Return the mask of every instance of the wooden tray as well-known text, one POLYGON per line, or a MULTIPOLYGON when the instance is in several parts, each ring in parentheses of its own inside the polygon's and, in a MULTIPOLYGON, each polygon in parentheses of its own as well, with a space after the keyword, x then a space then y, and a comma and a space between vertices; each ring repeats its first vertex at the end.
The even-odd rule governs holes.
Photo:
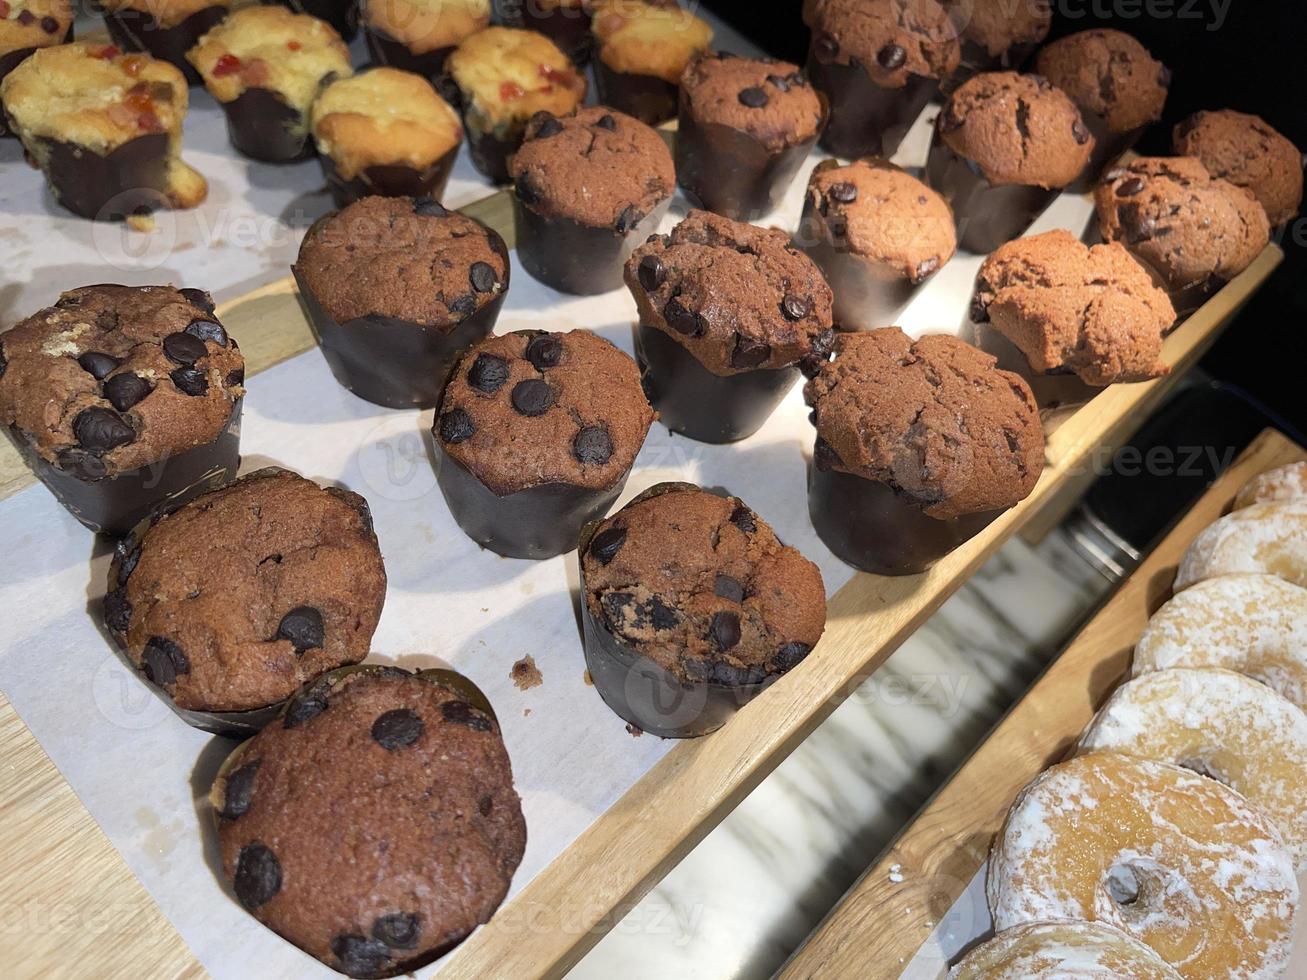
MULTIPOLYGON (((1094 453, 1125 440, 1284 257, 1279 247, 1270 244, 1254 263, 1169 336, 1163 349, 1172 374, 1150 382, 1108 388, 1057 426, 1047 440, 1045 473, 1030 497, 924 575, 900 578, 857 575, 831 599, 826 637, 804 665, 770 688, 731 723, 707 738, 678 744, 443 965, 441 977, 558 975, 565 972, 1016 531, 1047 507, 1058 507, 1087 471, 1094 453)), ((28 802, 0 812, 0 889, 10 896, 53 898, 73 922, 86 921, 104 904, 115 908, 115 921, 133 923, 132 941, 106 942, 100 933, 83 929, 27 930, 5 958, 24 975, 49 972, 92 956, 98 973, 139 972, 146 955, 153 957, 151 975, 180 975, 203 969, 67 786, 1 694, 0 731, 13 732, 0 781, 2 798, 28 802), (53 890, 75 864, 75 888, 65 893, 53 890), (148 949, 136 925, 149 922, 148 949)), ((224 324, 241 345, 251 376, 314 346, 290 277, 218 307, 224 324)), ((503 191, 464 209, 513 241, 510 198, 503 191)), ((0 452, 0 500, 29 485, 33 479, 7 444, 0 452)))
POLYGON ((1277 466, 1307 458, 1307 451, 1273 430, 1265 430, 1196 503, 1106 603, 948 783, 932 799, 892 845, 861 877, 778 974, 787 980, 812 977, 898 977, 985 862, 991 842, 1017 793, 1030 779, 1065 756, 1108 694, 1126 675, 1135 643, 1149 617, 1168 598, 1179 557, 1200 531, 1228 509, 1237 490, 1252 476, 1277 466))

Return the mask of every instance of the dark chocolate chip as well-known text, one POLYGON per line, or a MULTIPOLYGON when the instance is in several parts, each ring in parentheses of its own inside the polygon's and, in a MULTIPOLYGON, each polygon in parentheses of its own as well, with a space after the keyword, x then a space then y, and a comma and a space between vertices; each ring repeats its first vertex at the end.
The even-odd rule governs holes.
POLYGON ((275 896, 281 889, 282 879, 280 864, 271 850, 263 844, 255 842, 246 845, 240 850, 234 880, 234 889, 243 906, 252 910, 264 904, 275 896))
POLYGON ((190 333, 184 332, 176 332, 165 337, 162 344, 165 355, 175 363, 185 366, 191 366, 207 354, 207 348, 204 341, 190 333))
POLYGON ((251 802, 255 778, 261 762, 257 760, 235 770, 227 777, 224 788, 223 807, 219 814, 226 820, 236 820, 247 812, 251 802))
POLYGON ((785 294, 779 306, 783 315, 791 321, 800 321, 811 312, 811 303, 807 298, 793 294, 785 294))
POLYGON ((53 17, 48 15, 41 18, 40 25, 41 29, 46 33, 52 35, 56 33, 60 30, 60 23, 53 17))
POLYGON ((150 383, 143 377, 130 372, 127 372, 110 377, 102 386, 104 396, 118 411, 125 412, 146 397, 152 390, 150 383))
POLYGON ((605 114, 596 121, 595 125, 609 131, 616 131, 616 119, 610 114, 605 114))
POLYGON ((785 77, 775 74, 770 74, 766 77, 766 81, 773 85, 779 91, 783 93, 788 91, 790 86, 789 82, 785 77))
POLYGON ((939 257, 928 257, 918 264, 915 270, 912 278, 914 282, 920 282, 938 269, 940 265, 939 257))
POLYGON ((93 407, 82 410, 75 418, 73 424, 73 434, 82 448, 92 452, 106 452, 135 440, 136 434, 130 425, 115 412, 104 408, 93 407))
POLYGON ((741 632, 739 616, 732 612, 717 612, 712 616, 709 629, 710 637, 719 651, 726 651, 737 645, 741 638, 741 632))
POLYGON ((811 649, 809 645, 799 642, 790 642, 781 647, 773 657, 771 663, 777 670, 785 671, 793 668, 804 658, 811 649))
POLYGON ((627 205, 619 215, 616 221, 615 226, 616 231, 620 234, 626 234, 636 227, 643 218, 643 214, 633 205, 627 205))
POLYGON ((190 367, 184 367, 173 370, 169 376, 176 388, 188 396, 199 397, 207 393, 209 385, 206 372, 190 367))
POLYGON ((848 204, 854 202, 858 196, 858 189, 852 182, 840 182, 830 186, 828 194, 831 199, 843 204, 848 204))
POLYGON ((698 315, 683 305, 678 297, 671 297, 664 307, 664 317, 669 327, 683 335, 690 336, 696 335, 701 332, 702 326, 698 315))
POLYGON ((60 451, 57 456, 57 462, 60 469, 77 477, 84 480, 98 480, 106 475, 107 469, 104 462, 97 456, 80 448, 67 448, 60 451))
POLYGON ((29 25, 36 20, 36 16, 30 11, 24 9, 17 14, 16 19, 19 24, 25 26, 29 25))
POLYGON ((456 444, 464 442, 475 434, 476 428, 469 414, 463 408, 455 408, 441 415, 439 422, 439 432, 442 440, 447 443, 456 444))
POLYGON ((714 592, 716 596, 737 603, 742 602, 744 597, 744 588, 740 582, 728 575, 717 574, 714 585, 714 592))
POLYGON ((478 801, 478 811, 482 817, 488 817, 493 810, 494 802, 492 797, 488 794, 481 797, 478 801))
POLYGON ((763 108, 768 104, 769 98, 767 92, 763 88, 752 86, 741 90, 738 94, 738 101, 743 105, 750 108, 763 108))
POLYGON ((442 204, 433 198, 424 196, 416 198, 413 205, 414 213, 419 216, 432 217, 443 217, 451 213, 442 204))
POLYGON ((3 347, 0 345, 0 378, 2 378, 7 368, 7 358, 3 351, 3 347))
POLYGON ((79 365, 97 380, 101 380, 121 364, 121 360, 106 353, 95 351, 88 351, 78 358, 79 365))
POLYGON ((519 382, 512 391, 510 399, 513 407, 518 413, 528 417, 535 417, 545 414, 554 403, 554 392, 546 381, 534 378, 519 382))
POLYGON ((560 121, 555 117, 546 113, 541 113, 545 118, 541 119, 535 128, 532 138, 548 138, 562 132, 564 127, 560 121))
POLYGON ((1072 134, 1077 144, 1084 145, 1090 138, 1090 134, 1087 128, 1079 119, 1072 123, 1072 134))
POLYGON ((139 562, 141 554, 141 548, 137 546, 127 550, 131 538, 122 540, 119 545, 119 553, 121 557, 119 563, 117 579, 119 586, 125 585, 139 562))
POLYGON ((384 971, 391 961, 388 947, 380 941, 355 934, 340 934, 331 939, 331 950, 346 975, 354 977, 367 977, 384 971))
POLYGON ((945 133, 951 132, 961 128, 965 121, 963 114, 951 99, 941 112, 938 119, 938 127, 940 132, 945 133))
POLYGON ((735 345, 731 353, 730 360, 731 366, 740 369, 749 369, 756 368, 766 362, 771 355, 771 348, 769 344, 752 339, 742 334, 737 334, 735 345))
POLYGON ((674 628, 681 620, 680 613, 656 595, 643 602, 638 602, 633 594, 621 592, 610 592, 603 595, 600 602, 604 615, 612 631, 623 636, 631 632, 651 629, 661 632, 674 628))
POLYGON ((212 342, 222 347, 226 347, 228 343, 227 333, 221 324, 212 320, 197 319, 191 322, 185 329, 185 333, 204 341, 212 342))
POLYGON ((813 44, 814 52, 820 60, 829 61, 835 58, 839 53, 839 46, 837 41, 833 37, 828 34, 822 34, 815 39, 813 44))
POLYGON ((754 514, 748 508, 741 504, 737 504, 730 517, 730 521, 734 524, 742 531, 746 533, 753 533, 757 527, 754 514))
POLYGON ((990 317, 988 313, 988 304, 981 296, 977 295, 973 297, 970 310, 970 318, 973 322, 978 324, 990 322, 990 317))
POLYGON ((493 394, 507 381, 510 371, 507 361, 497 355, 481 353, 475 359, 467 375, 469 385, 482 393, 493 394))
POLYGON ((652 292, 659 288, 666 280, 666 269, 659 256, 650 254, 643 257, 637 268, 638 279, 643 289, 647 292, 652 292))
POLYGON ((475 731, 486 732, 492 731, 494 726, 491 720, 479 712, 466 702, 459 700, 450 700, 442 704, 442 715, 445 721, 462 725, 475 731))
POLYGON ((243 384, 245 377, 244 367, 237 367, 228 372, 225 381, 226 386, 230 388, 239 386, 243 384))
POLYGON ((472 264, 469 271, 469 280, 475 292, 484 293, 492 292, 497 284, 497 277, 493 267, 483 261, 477 261, 472 264))
POLYGON ((103 609, 104 620, 107 626, 112 632, 125 633, 129 625, 132 613, 132 605, 126 597, 125 590, 120 588, 107 593, 104 600, 103 609))
POLYGON ((447 307, 450 313, 455 314, 465 318, 475 312, 477 304, 476 296, 472 293, 467 293, 450 302, 447 307))
POLYGON ((374 920, 371 930, 372 937, 391 948, 402 949, 410 949, 416 946, 420 931, 419 918, 417 914, 400 912, 379 917, 374 920))
POLYGON ((400 708, 385 712, 375 720, 371 728, 371 737, 385 749, 394 751, 414 744, 421 736, 424 726, 421 718, 409 708, 400 708))
POLYGON ((627 529, 619 526, 612 526, 601 531, 594 535, 589 546, 589 554, 602 566, 608 565, 616 556, 624 544, 627 537, 627 529))
POLYGON ((881 67, 888 70, 893 70, 901 67, 906 62, 906 50, 901 46, 892 42, 885 45, 877 52, 876 59, 881 67))
POLYGON ((527 345, 524 352, 524 356, 538 371, 542 372, 559 364, 563 353, 563 345, 557 336, 549 333, 542 333, 532 338, 527 345))
POLYGON ((653 596, 641 606, 641 617, 646 620, 656 631, 665 631, 673 628, 680 622, 681 617, 678 611, 664 602, 657 596, 653 596))
POLYGON ((518 199, 524 203, 529 205, 538 203, 541 199, 541 195, 539 191, 529 179, 525 173, 516 178, 515 188, 515 192, 518 199))
POLYGON ((190 672, 189 660, 177 644, 165 637, 155 636, 149 639, 142 652, 143 667, 147 678, 156 684, 165 687, 175 683, 178 675, 184 675, 190 672))
POLYGON ((1116 197, 1127 197, 1132 196, 1138 193, 1144 188, 1145 184, 1141 178, 1137 177, 1133 177, 1118 184, 1115 190, 1116 197))
POLYGON ((287 729, 293 729, 316 717, 328 708, 328 703, 325 696, 314 691, 309 691, 296 698, 290 704, 283 719, 283 727, 287 729))
POLYGON ((276 631, 276 639, 290 641, 298 654, 311 648, 320 648, 324 646, 325 632, 323 617, 318 609, 308 606, 300 606, 292 609, 283 616, 276 631))
POLYGON ((601 425, 592 425, 582 428, 573 440, 573 453, 576 459, 583 464, 602 465, 608 462, 612 455, 613 448, 608 429, 601 425))
POLYGON ((195 307, 211 314, 215 311, 216 307, 211 295, 206 290, 190 287, 179 289, 180 294, 188 300, 195 307))

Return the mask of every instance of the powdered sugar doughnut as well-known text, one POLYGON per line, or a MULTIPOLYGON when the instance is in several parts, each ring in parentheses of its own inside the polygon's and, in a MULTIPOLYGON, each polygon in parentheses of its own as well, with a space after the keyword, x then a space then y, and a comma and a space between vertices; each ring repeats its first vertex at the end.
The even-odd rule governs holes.
POLYGON ((1081 751, 1110 750, 1145 759, 1173 763, 1214 778, 1241 794, 1276 825, 1299 873, 1307 868, 1307 714, 1270 688, 1240 674, 1225 670, 1178 668, 1149 674, 1128 682, 1115 691, 1085 731, 1080 744, 1081 751))
POLYGON ((1182 558, 1173 589, 1178 592, 1198 581, 1229 573, 1248 572, 1273 574, 1301 586, 1307 586, 1307 498, 1255 504, 1233 511, 1205 528, 1190 545, 1182 558))
POLYGON ((1307 589, 1266 574, 1228 574, 1200 582, 1171 598, 1149 620, 1135 648, 1132 671, 1136 677, 1153 671, 1175 667, 1221 667, 1242 673, 1271 687, 1299 707, 1307 711, 1307 589))
POLYGON ((1180 975, 1150 948, 1118 929, 1102 924, 1078 921, 1025 923, 1000 933, 967 954, 949 973, 949 980, 1066 980, 1073 977, 1077 980, 1118 980, 1124 976, 1135 980, 1180 980, 1180 975))
POLYGON ((1079 756, 1046 770, 1024 789, 1009 812, 991 853, 986 889, 995 928, 1001 931, 1032 920, 1079 919, 1113 924, 1153 948, 1184 977, 1230 980, 1270 980, 1282 974, 1289 956, 1298 892, 1291 859, 1273 825, 1232 789, 1177 766, 1135 759, 1110 751, 1079 756))
POLYGON ((1237 494, 1233 506, 1238 509, 1254 504, 1282 500, 1307 498, 1307 461, 1301 461, 1282 466, 1259 475, 1244 485, 1237 494))

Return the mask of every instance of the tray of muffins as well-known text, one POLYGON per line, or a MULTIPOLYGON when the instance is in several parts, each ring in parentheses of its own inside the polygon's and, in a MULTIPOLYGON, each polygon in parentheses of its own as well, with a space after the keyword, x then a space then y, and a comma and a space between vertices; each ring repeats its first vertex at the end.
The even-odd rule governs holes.
MULTIPOLYGON (((0 336, 0 415, 13 448, 0 462, 12 494, 0 501, 3 548, 32 557, 2 582, 24 625, 0 649, 3 692, 175 928, 173 960, 220 975, 393 975, 429 966, 448 976, 556 974, 571 964, 1010 535, 1073 489, 1092 454, 1131 431, 1281 259, 1270 232, 1298 209, 1302 172, 1297 152, 1257 117, 1212 110, 1176 130, 1177 157, 1132 158, 1129 145, 1161 112, 1170 75, 1129 36, 1091 30, 1037 50, 1048 19, 956 23, 928 1, 908 24, 893 0, 817 0, 804 5, 812 48, 806 67, 713 49, 711 24, 670 2, 490 4, 471 0, 266 5, 105 3, 110 39, 71 42, 62 7, 10 0, 0 37, 31 48, 0 81, 5 120, 62 209, 143 230, 159 210, 205 208, 206 177, 182 158, 189 85, 200 83, 222 107, 232 152, 262 165, 317 159, 334 207, 301 231, 296 260, 258 291, 215 305, 203 281, 147 286, 65 283, 0 336), (462 148, 500 192, 457 210, 440 200, 462 148), (1268 165, 1251 172, 1233 146, 1262 143, 1268 165)), ((67 947, 32 953, 53 969, 67 947)))
POLYGON ((1307 876, 1307 671, 1303 643, 1307 622, 1307 450, 1266 429, 1194 506, 1089 622, 969 759, 836 907, 780 973, 782 977, 865 975, 962 980, 1079 976, 1180 977, 1273 977, 1302 975, 1307 954, 1299 901, 1307 876))

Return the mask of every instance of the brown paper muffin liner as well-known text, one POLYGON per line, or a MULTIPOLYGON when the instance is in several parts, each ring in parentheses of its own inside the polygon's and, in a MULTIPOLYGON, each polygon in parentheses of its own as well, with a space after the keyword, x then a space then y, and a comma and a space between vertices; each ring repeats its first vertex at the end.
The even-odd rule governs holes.
POLYGON ((364 197, 371 196, 387 196, 430 197, 438 200, 442 197, 456 158, 459 147, 455 146, 424 171, 405 165, 380 165, 369 167, 350 179, 341 175, 334 160, 324 154, 319 154, 319 162, 334 202, 339 209, 364 197))
POLYGON ((822 62, 810 46, 806 69, 810 83, 827 97, 829 104, 829 118, 820 141, 821 147, 836 156, 847 159, 874 156, 892 157, 912 124, 939 88, 938 79, 912 75, 904 86, 893 89, 878 87, 861 66, 822 62))

